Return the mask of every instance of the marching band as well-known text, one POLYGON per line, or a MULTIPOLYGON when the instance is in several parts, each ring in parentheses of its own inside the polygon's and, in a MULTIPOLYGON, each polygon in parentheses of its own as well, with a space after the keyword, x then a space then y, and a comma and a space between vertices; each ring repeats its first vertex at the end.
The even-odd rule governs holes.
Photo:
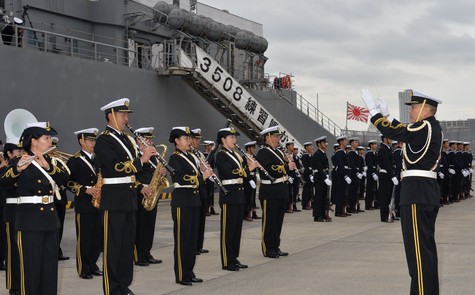
MULTIPOLYGON (((129 287, 132 283, 134 266, 146 266, 163 262, 151 255, 157 217, 157 196, 163 188, 173 187, 170 205, 173 223, 175 283, 187 286, 204 281, 193 273, 197 255, 210 252, 203 248, 206 216, 220 215, 220 253, 222 270, 238 271, 249 267, 239 261, 243 220, 251 221, 258 219, 256 201, 258 197, 262 211, 261 250, 264 256, 275 259, 289 254, 280 248, 285 213, 298 212, 297 200, 302 186, 302 210, 312 210, 314 222, 331 222, 331 205, 336 204, 335 217, 345 217, 364 212, 359 206, 362 199, 366 210, 380 209, 381 222, 399 220, 399 208, 401 172, 404 168, 404 142, 394 143, 383 134, 379 148, 376 140, 367 141, 367 147, 360 146, 358 138, 339 136, 330 162, 327 155, 327 136, 321 136, 304 144, 305 151, 299 156, 292 142, 286 142, 286 151, 281 151, 282 133, 278 125, 261 130, 259 140, 246 143, 243 150, 236 144, 238 133, 232 126, 218 130, 216 144, 212 141, 204 141, 205 150, 200 152, 201 128, 173 127, 168 140, 175 148, 168 162, 157 152, 152 127, 133 129, 128 125, 130 100, 123 97, 100 108, 105 114, 107 126, 102 133, 95 127, 75 131, 80 150, 65 159, 54 151, 52 137, 58 134, 47 122, 26 122, 21 138, 5 144, 0 169, 0 189, 5 200, 4 217, 8 254, 5 259, 6 287, 11 294, 57 294, 58 260, 67 259, 62 253, 60 245, 68 190, 73 194, 76 232, 76 269, 80 279, 102 278, 103 294, 135 294, 129 287), (219 189, 219 214, 213 208, 215 188, 219 189), (103 251, 103 266, 96 264, 103 251)), ((440 204, 460 201, 471 196, 472 159, 469 143, 444 139, 437 177, 441 192, 440 204)))

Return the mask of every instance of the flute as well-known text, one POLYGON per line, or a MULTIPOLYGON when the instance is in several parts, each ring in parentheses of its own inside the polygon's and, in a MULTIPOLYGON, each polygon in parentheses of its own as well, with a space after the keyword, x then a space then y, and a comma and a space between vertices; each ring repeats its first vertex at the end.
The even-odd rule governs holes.
MULTIPOLYGON (((17 167, 20 167, 25 165, 35 160, 36 156, 37 155, 32 155, 27 158, 27 159, 20 161, 17 163, 17 167)), ((47 154, 53 150, 56 149, 56 146, 54 146, 50 148, 49 149, 42 153, 42 155, 46 155, 47 154)))
MULTIPOLYGON (((211 169, 209 168, 208 168, 208 164, 206 162, 206 158, 205 160, 199 152, 192 146, 190 144, 190 150, 198 159, 203 166, 207 168, 206 169, 211 169)), ((213 173, 212 172, 210 176, 212 179, 218 186, 225 195, 229 193, 228 192, 226 188, 224 186, 219 178, 213 173)))
MULTIPOLYGON (((252 162, 257 162, 254 157, 243 150, 239 145, 235 144, 236 148, 248 159, 252 162)), ((276 181, 275 180, 275 178, 270 175, 267 170, 258 163, 259 165, 257 166, 260 171, 272 182, 276 181)))

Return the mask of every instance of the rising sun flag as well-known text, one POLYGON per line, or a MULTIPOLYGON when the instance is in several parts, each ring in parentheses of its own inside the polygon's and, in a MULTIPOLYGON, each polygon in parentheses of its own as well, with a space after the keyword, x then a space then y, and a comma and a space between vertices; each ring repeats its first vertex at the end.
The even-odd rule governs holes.
POLYGON ((353 120, 360 121, 366 123, 368 122, 368 117, 369 113, 368 109, 361 107, 353 105, 347 102, 347 119, 349 120, 353 120))

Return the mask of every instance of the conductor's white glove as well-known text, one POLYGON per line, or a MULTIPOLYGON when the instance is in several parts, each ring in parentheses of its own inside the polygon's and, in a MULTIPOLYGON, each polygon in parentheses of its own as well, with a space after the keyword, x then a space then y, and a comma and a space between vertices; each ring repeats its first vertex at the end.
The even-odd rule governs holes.
POLYGON ((359 179, 362 179, 363 178, 363 174, 359 173, 356 174, 359 179))
POLYGON ((368 89, 362 89, 361 92, 361 96, 365 104, 371 115, 372 116, 377 115, 375 114, 380 113, 378 102, 371 94, 368 89))
POLYGON ((454 169, 450 168, 448 170, 450 174, 454 175, 456 173, 454 169))
POLYGON ((309 178, 312 183, 314 183, 314 176, 312 175, 310 175, 309 178))
POLYGON ((293 185, 294 179, 293 177, 289 177, 288 180, 291 185, 292 183, 293 185))
POLYGON ((377 174, 376 173, 372 173, 372 176, 375 181, 378 181, 379 178, 377 174))
POLYGON ((346 176, 344 178, 347 183, 350 184, 352 183, 352 181, 350 177, 346 176))
POLYGON ((439 177, 440 179, 444 179, 445 175, 441 172, 438 172, 439 177))
POLYGON ((379 109, 380 109, 382 115, 385 116, 389 115, 388 106, 386 102, 381 98, 378 98, 377 100, 379 105, 379 109))
POLYGON ((331 186, 332 185, 332 181, 327 177, 324 181, 325 182, 327 186, 331 186))
POLYGON ((394 185, 397 186, 399 183, 398 179, 396 177, 392 177, 391 179, 394 185))
POLYGON ((256 189, 256 184, 254 180, 249 180, 249 182, 250 186, 254 189, 256 189))

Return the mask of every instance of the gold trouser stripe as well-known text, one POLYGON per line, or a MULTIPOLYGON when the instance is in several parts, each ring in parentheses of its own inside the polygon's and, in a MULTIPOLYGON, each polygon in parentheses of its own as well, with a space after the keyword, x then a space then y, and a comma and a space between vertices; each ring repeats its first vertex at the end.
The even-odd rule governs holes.
POLYGON ((138 262, 138 253, 137 248, 135 242, 134 244, 134 262, 138 262))
POLYGON ((223 260, 224 267, 227 267, 227 260, 226 241, 226 226, 227 208, 227 204, 223 204, 222 217, 222 225, 221 223, 222 233, 221 244, 223 260))
MULTIPOLYGON (((176 212, 177 218, 177 255, 178 273, 179 281, 181 282, 183 279, 182 260, 181 257, 181 208, 178 207, 176 212)), ((194 248, 193 251, 195 251, 194 248)))
POLYGON ((109 295, 110 293, 109 285, 108 270, 108 264, 107 266, 108 258, 108 210, 105 210, 104 213, 104 221, 103 219, 104 225, 104 239, 103 260, 103 273, 104 287, 105 295, 109 295))
POLYGON ((76 216, 76 221, 78 229, 78 234, 76 246, 76 251, 78 267, 78 274, 81 275, 82 273, 82 266, 81 247, 80 248, 81 242, 81 222, 80 213, 77 213, 76 216))
POLYGON ((5 227, 6 225, 6 231, 7 251, 7 265, 6 276, 7 274, 6 281, 6 289, 11 289, 12 273, 11 263, 12 259, 12 253, 11 249, 12 245, 11 244, 10 223, 6 221, 5 227))
POLYGON ((17 233, 17 241, 19 253, 20 265, 20 271, 21 283, 20 281, 21 294, 25 295, 26 294, 25 285, 24 266, 23 250, 22 245, 22 233, 23 232, 19 231, 17 233))
POLYGON ((261 246, 262 244, 262 250, 265 257, 266 255, 266 247, 264 238, 266 226, 267 216, 267 200, 263 200, 263 216, 262 233, 262 241, 261 246))
POLYGON ((423 277, 422 272, 422 263, 420 253, 420 248, 418 232, 417 211, 416 203, 411 205, 412 209, 412 220, 413 230, 414 240, 415 252, 417 269, 418 281, 419 295, 424 295, 423 277))

